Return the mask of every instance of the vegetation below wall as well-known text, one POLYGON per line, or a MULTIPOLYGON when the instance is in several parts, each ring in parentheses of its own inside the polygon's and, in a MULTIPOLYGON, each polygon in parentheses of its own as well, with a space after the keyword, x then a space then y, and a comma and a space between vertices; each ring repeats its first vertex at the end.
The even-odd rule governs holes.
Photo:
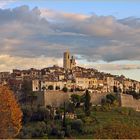
POLYGON ((99 139, 119 139, 117 138, 124 139, 140 139, 140 112, 137 112, 130 108, 126 108, 118 107, 117 95, 111 94, 107 95, 105 99, 101 101, 103 102, 101 106, 91 106, 89 93, 87 92, 82 96, 76 95, 72 95, 70 102, 66 103, 59 108, 56 108, 56 110, 50 106, 45 107, 41 107, 23 106, 22 109, 24 117, 23 118, 23 127, 20 133, 17 138, 57 138, 55 139, 62 138, 83 138, 88 139, 92 138, 99 139), (67 114, 70 114, 74 117, 67 116, 67 114))

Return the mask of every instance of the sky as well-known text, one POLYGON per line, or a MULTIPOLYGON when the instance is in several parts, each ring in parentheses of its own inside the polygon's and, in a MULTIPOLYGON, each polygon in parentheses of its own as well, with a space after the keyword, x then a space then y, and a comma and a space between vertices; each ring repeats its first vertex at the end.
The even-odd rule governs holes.
POLYGON ((1 29, 0 38, 0 71, 9 71, 16 68, 19 69, 27 69, 32 67, 37 68, 41 68, 54 65, 55 64, 62 66, 63 61, 62 60, 63 52, 69 49, 76 59, 77 65, 96 68, 100 71, 108 72, 113 74, 122 75, 140 81, 140 16, 140 2, 137 0, 133 1, 129 0, 120 0, 116 1, 110 0, 87 0, 86 2, 82 0, 18 0, 0 0, 0 31, 1 29))

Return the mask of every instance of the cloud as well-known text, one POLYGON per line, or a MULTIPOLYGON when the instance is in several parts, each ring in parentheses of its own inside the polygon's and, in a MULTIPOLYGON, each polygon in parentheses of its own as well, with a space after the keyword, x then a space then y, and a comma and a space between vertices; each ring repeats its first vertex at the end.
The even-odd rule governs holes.
MULTIPOLYGON (((40 64, 44 66, 41 62, 42 61, 41 57, 44 56, 43 61, 48 63, 48 58, 53 58, 57 60, 61 60, 63 53, 67 48, 79 59, 85 60, 89 63, 92 62, 96 62, 100 60, 107 62, 112 62, 120 60, 120 61, 124 60, 133 61, 137 60, 140 61, 140 28, 139 19, 130 17, 127 19, 123 19, 119 20, 112 16, 108 16, 88 15, 71 13, 67 13, 61 12, 45 9, 40 9, 36 7, 31 9, 27 6, 22 6, 11 9, 1 9, 0 12, 0 50, 0 56, 7 56, 14 64, 14 61, 21 60, 17 65, 22 64, 27 68, 27 63, 33 60, 35 66, 35 59, 39 60, 37 66, 40 64), (20 62, 23 60, 24 63, 20 62)), ((11 64, 3 61, 3 62, 3 68, 11 64)), ((52 59, 50 61, 53 65, 56 63, 52 63, 52 59)), ((107 66, 111 69, 112 66, 107 66)), ((130 69, 127 66, 126 69, 130 69)), ((122 69, 124 67, 119 67, 122 69)))
POLYGON ((114 71, 113 70, 117 71, 118 69, 118 71, 123 70, 138 70, 140 69, 140 65, 139 61, 123 61, 107 62, 102 61, 94 62, 89 62, 89 63, 86 61, 83 62, 82 60, 78 60, 78 64, 81 66, 90 68, 94 68, 98 70, 110 70, 114 71))
POLYGON ((47 57, 41 56, 34 59, 30 58, 17 57, 13 57, 9 55, 1 55, 0 58, 0 70, 2 71, 6 71, 4 70, 10 71, 12 69, 23 69, 36 68, 40 69, 45 67, 48 66, 57 65, 62 66, 62 59, 60 58, 61 59, 57 59, 54 57, 47 57))
MULTIPOLYGON (((139 20, 136 18, 131 18, 119 20, 112 16, 101 16, 93 15, 73 14, 60 12, 56 12, 51 10, 43 10, 45 9, 41 10, 41 15, 47 19, 51 22, 51 27, 55 30, 59 31, 60 35, 56 37, 55 36, 55 40, 59 41, 61 36, 63 38, 61 35, 62 32, 69 32, 77 34, 77 37, 69 36, 68 37, 71 38, 69 42, 66 42, 71 45, 76 47, 74 48, 76 49, 70 49, 77 54, 78 53, 84 58, 89 60, 90 61, 95 61, 100 59, 105 61, 128 60, 140 60, 140 55, 139 57, 140 51, 140 43, 139 39, 140 35, 140 24, 138 24, 139 20), (136 23, 137 21, 137 24, 133 24, 136 23), (131 20, 131 25, 130 23, 131 20), (84 36, 79 36, 82 35, 84 36)), ((67 37, 64 37, 64 39, 67 38, 67 37)))
POLYGON ((123 32, 123 34, 126 32, 130 31, 130 32, 132 31, 130 27, 127 25, 118 22, 116 18, 112 16, 98 16, 94 14, 92 15, 77 14, 71 13, 58 12, 46 9, 41 9, 41 16, 46 18, 46 19, 51 21, 53 29, 54 28, 63 31, 75 32, 84 34, 94 36, 110 36, 114 35, 119 32, 123 32), (62 25, 63 23, 63 27, 62 25))
POLYGON ((0 8, 5 8, 5 6, 16 1, 17 0, 1 0, 0 3, 0 8))
POLYGON ((96 66, 101 70, 125 70, 138 69, 136 70, 140 69, 140 65, 136 64, 122 64, 124 65, 120 64, 97 64, 96 66))

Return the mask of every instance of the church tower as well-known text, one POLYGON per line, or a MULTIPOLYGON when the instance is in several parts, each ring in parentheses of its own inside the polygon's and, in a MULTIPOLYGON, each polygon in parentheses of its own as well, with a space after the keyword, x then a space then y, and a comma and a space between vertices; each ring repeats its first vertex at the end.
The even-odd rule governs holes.
POLYGON ((70 54, 69 51, 65 51, 67 52, 64 52, 63 61, 63 66, 65 70, 72 69, 76 66, 76 64, 75 60, 73 56, 70 58, 70 54))
POLYGON ((70 69, 73 69, 76 65, 76 63, 74 57, 72 56, 70 60, 70 69))
POLYGON ((69 51, 65 51, 67 52, 64 52, 63 61, 63 66, 65 70, 70 69, 70 55, 69 51))

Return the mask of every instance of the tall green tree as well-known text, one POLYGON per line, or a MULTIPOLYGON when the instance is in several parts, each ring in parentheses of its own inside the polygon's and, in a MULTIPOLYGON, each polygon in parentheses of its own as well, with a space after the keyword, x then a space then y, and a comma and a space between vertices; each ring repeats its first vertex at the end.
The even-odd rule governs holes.
POLYGON ((91 102, 90 103, 91 98, 88 90, 86 90, 84 104, 84 109, 86 116, 89 116, 90 114, 91 102))

